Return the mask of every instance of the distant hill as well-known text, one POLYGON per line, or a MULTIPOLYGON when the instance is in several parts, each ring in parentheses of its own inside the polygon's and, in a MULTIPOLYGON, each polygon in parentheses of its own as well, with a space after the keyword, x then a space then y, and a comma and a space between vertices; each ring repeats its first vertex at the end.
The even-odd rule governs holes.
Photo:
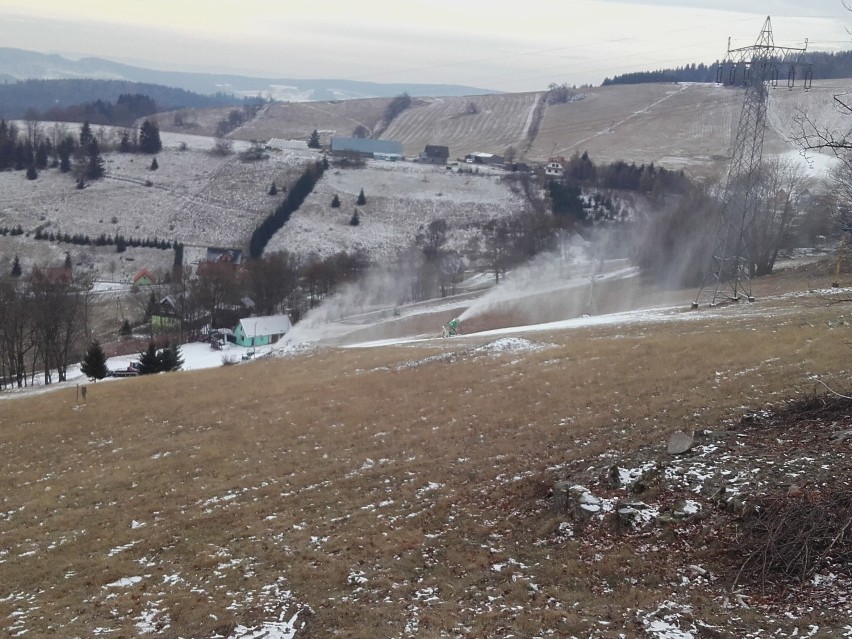
POLYGON ((31 108, 41 113, 57 109, 66 109, 72 106, 100 101, 114 103, 121 94, 142 94, 149 97, 164 110, 183 108, 204 108, 239 104, 241 100, 231 95, 206 96, 181 89, 159 85, 118 80, 65 79, 63 80, 29 80, 0 84, 0 117, 11 119, 23 118, 27 110, 31 108))
POLYGON ((499 93, 491 90, 459 85, 361 82, 341 79, 313 79, 261 78, 238 75, 161 71, 128 65, 97 58, 85 58, 75 61, 56 54, 45 54, 13 48, 0 48, 0 79, 6 76, 20 80, 85 78, 148 83, 180 88, 205 95, 220 93, 232 93, 240 97, 260 95, 286 101, 313 101, 395 96, 405 92, 413 96, 433 95, 446 96, 476 95, 499 93))

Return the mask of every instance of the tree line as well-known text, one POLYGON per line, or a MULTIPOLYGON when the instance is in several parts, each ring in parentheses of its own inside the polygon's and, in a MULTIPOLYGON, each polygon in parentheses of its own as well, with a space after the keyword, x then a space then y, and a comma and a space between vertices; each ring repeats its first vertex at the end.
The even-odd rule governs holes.
POLYGON ((52 127, 46 128, 36 119, 26 119, 23 130, 15 123, 0 119, 0 171, 11 170, 26 171, 26 179, 33 180, 38 179, 38 172, 50 168, 58 169, 62 173, 72 173, 76 180, 78 188, 84 188, 86 181, 101 179, 105 173, 102 151, 114 146, 119 152, 155 154, 162 149, 159 129, 153 120, 145 120, 138 129, 125 129, 117 145, 112 144, 101 131, 96 132, 87 120, 81 125, 78 136, 72 135, 64 124, 54 123, 52 127))
POLYGON ((71 279, 70 270, 39 269, 35 268, 30 278, 0 277, 0 388, 23 387, 33 383, 37 374, 42 374, 44 384, 66 380, 69 364, 79 361, 86 336, 89 310, 89 294, 90 286, 87 282, 71 279))
MULTIPOLYGON (((664 83, 687 82, 712 83, 717 81, 717 70, 719 66, 719 61, 709 65, 702 63, 694 63, 672 68, 666 68, 650 71, 631 72, 604 79, 601 86, 648 83, 664 83)), ((852 77, 852 51, 840 52, 805 52, 801 57, 797 66, 802 70, 809 65, 814 79, 829 79, 848 78, 852 77)))
POLYGON ((157 112, 182 108, 199 108, 242 105, 243 100, 229 94, 203 95, 186 90, 153 84, 111 80, 81 79, 64 79, 60 80, 27 80, 6 84, 0 84, 0 104, 2 108, 2 116, 8 119, 23 119, 29 109, 49 119, 48 114, 61 116, 62 121, 82 122, 85 118, 97 124, 109 124, 130 125, 132 121, 123 121, 130 108, 148 108, 137 105, 118 106, 122 95, 143 96, 158 105, 158 111, 143 112, 137 117, 143 117, 157 112), (106 121, 115 117, 117 121, 106 121))
POLYGON ((276 207, 275 211, 265 218, 253 232, 249 244, 249 253, 252 258, 257 258, 261 256, 269 241, 277 231, 281 229, 313 190, 315 186, 329 165, 327 158, 323 155, 323 159, 308 165, 302 174, 290 188, 284 200, 276 207))
POLYGON ((203 327, 209 325, 215 328, 233 328, 240 319, 249 315, 262 316, 286 312, 295 323, 310 309, 315 307, 345 283, 353 281, 371 264, 363 254, 342 252, 326 257, 314 255, 302 259, 286 251, 273 252, 237 265, 230 262, 203 262, 192 272, 190 268, 176 267, 167 289, 159 287, 156 292, 141 289, 137 292, 138 306, 142 311, 142 323, 152 332, 176 333, 180 342, 198 338, 203 327))

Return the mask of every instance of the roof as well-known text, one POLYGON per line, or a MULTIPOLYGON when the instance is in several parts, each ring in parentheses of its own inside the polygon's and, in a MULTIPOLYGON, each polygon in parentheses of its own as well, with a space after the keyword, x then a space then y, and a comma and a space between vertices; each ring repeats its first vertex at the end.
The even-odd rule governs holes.
POLYGON ((251 337, 263 335, 278 335, 283 334, 290 330, 291 324, 289 316, 283 315, 262 316, 245 318, 239 320, 239 325, 246 336, 251 337))
POLYGON ((284 150, 308 150, 308 146, 306 141, 302 140, 272 138, 267 143, 268 147, 284 150))
POLYGON ((134 284, 146 276, 150 281, 155 283, 157 280, 154 274, 147 268, 143 268, 131 279, 134 284))
POLYGON ((331 151, 352 151, 365 154, 382 153, 402 155, 403 151, 401 142, 390 140, 377 140, 360 138, 340 137, 336 136, 331 138, 331 151))
POLYGON ((206 261, 211 262, 227 262, 235 264, 240 264, 242 260, 242 249, 229 248, 209 247, 208 246, 206 254, 206 261))

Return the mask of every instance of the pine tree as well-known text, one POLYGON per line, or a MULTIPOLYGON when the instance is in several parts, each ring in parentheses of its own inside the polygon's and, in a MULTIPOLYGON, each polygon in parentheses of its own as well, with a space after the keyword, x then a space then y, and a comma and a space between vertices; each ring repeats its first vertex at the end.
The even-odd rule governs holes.
POLYGON ((165 347, 158 353, 159 370, 165 372, 180 370, 184 362, 179 344, 167 343, 165 347))
POLYGON ((88 148, 88 154, 89 158, 86 170, 86 177, 90 180, 95 180, 101 178, 105 174, 104 166, 104 162, 100 154, 99 146, 97 140, 93 139, 88 148))
POLYGON ((139 150, 143 153, 159 153, 162 149, 162 144, 158 127, 149 120, 145 120, 140 128, 139 139, 139 150))
POLYGON ((335 194, 331 202, 331 207, 334 208, 339 208, 340 206, 340 200, 337 194, 335 194))
POLYGON ((357 206, 358 205, 365 205, 366 203, 366 199, 365 194, 363 188, 361 188, 360 192, 356 201, 357 206))
POLYGON ((160 372, 160 360, 157 354, 155 343, 150 342, 146 351, 141 353, 139 357, 139 374, 141 375, 154 374, 160 372))
POLYGON ((10 273, 12 277, 20 277, 22 274, 22 267, 21 267, 18 255, 16 254, 14 258, 12 268, 10 273))
POLYGON ((356 209, 350 219, 349 224, 352 226, 358 226, 360 223, 359 213, 358 213, 357 209, 356 209))
POLYGON ((269 189, 268 193, 271 197, 277 195, 278 191, 277 187, 274 181, 273 181, 269 189))
POLYGON ((120 336, 125 337, 130 337, 132 334, 132 329, 128 319, 125 318, 119 331, 120 336))
POLYGON ((97 380, 106 377, 108 373, 104 351, 97 340, 93 340, 87 350, 81 364, 81 372, 91 379, 97 380))
POLYGON ((80 146, 83 150, 88 149, 89 146, 94 139, 90 124, 88 120, 85 120, 81 128, 80 135, 80 146))
POLYGON ((307 144, 309 148, 319 149, 321 147, 320 142, 319 134, 316 129, 311 132, 310 138, 307 144))
POLYGON ((153 171, 157 170, 159 167, 158 162, 156 157, 154 157, 152 161, 150 166, 150 170, 153 171))
POLYGON ((37 179, 38 175, 35 165, 30 165, 26 171, 26 179, 31 181, 37 179))

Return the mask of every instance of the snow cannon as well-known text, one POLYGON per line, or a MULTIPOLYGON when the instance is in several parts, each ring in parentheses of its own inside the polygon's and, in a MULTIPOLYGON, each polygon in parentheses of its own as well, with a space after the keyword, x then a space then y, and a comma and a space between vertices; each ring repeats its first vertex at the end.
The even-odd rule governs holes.
POLYGON ((451 320, 444 326, 443 331, 443 336, 446 337, 457 336, 460 332, 460 320, 457 318, 451 320))

